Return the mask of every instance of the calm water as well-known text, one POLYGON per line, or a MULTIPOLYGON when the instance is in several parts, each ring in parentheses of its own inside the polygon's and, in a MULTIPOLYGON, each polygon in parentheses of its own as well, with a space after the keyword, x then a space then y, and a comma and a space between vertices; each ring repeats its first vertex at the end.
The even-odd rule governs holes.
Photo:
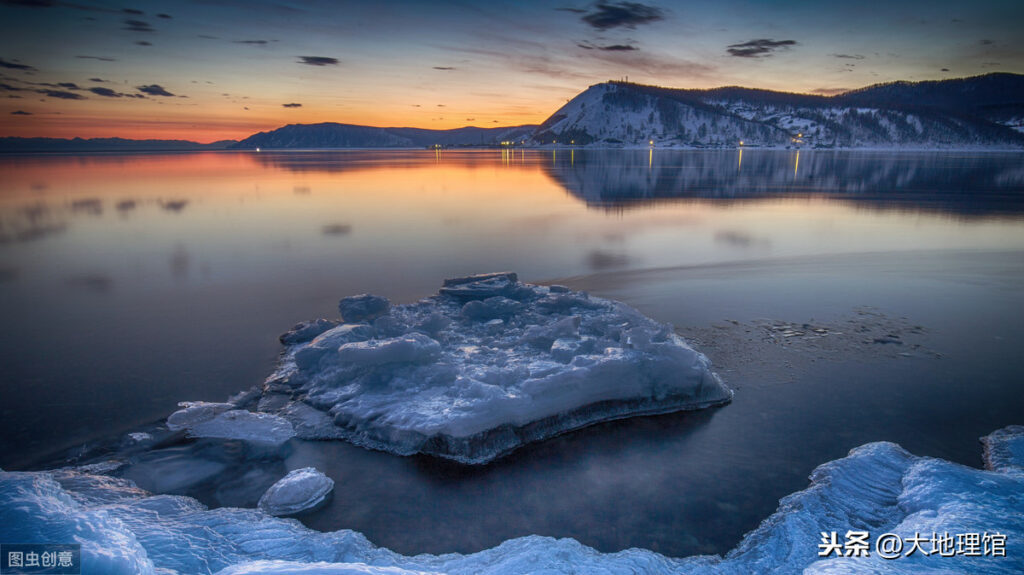
POLYGON ((268 375, 280 346, 275 337, 298 320, 335 315, 338 297, 372 291, 405 303, 434 292, 446 276, 510 269, 529 282, 560 281, 630 303, 649 315, 698 334, 728 320, 840 321, 865 305, 926 328, 922 343, 942 359, 869 353, 841 354, 799 365, 769 357, 744 358, 743 348, 708 353, 737 393, 732 405, 711 411, 614 422, 529 447, 485 468, 467 468, 420 457, 401 458, 336 443, 299 443, 284 466, 317 465, 341 485, 331 506, 303 520, 320 529, 353 528, 400 552, 472 551, 527 533, 572 537, 607 551, 639 545, 673 555, 726 551, 775 508, 779 497, 804 487, 813 467, 869 440, 895 440, 914 452, 979 465, 977 437, 1003 425, 1024 422, 1024 321, 1024 156, 952 153, 917 154, 794 152, 605 152, 547 151, 256 153, 0 157, 0 366, 0 467, 19 470, 164 417, 182 400, 222 400, 268 375))

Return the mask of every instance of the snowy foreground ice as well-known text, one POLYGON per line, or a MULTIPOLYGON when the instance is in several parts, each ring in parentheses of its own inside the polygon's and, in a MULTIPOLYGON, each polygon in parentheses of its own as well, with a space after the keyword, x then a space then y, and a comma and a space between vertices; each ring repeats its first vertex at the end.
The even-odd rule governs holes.
POLYGON ((847 457, 824 464, 813 472, 809 488, 782 499, 779 509, 724 557, 704 556, 676 559, 636 548, 606 555, 572 540, 529 535, 474 554, 404 556, 373 545, 362 535, 347 529, 323 534, 306 528, 296 520, 274 518, 258 510, 230 508, 207 509, 191 497, 149 494, 127 480, 95 474, 99 466, 43 472, 0 472, 0 542, 81 543, 84 574, 244 574, 248 573, 311 574, 378 574, 658 573, 703 574, 797 573, 824 574, 897 573, 918 575, 934 573, 1024 573, 1024 427, 1013 426, 984 437, 987 471, 935 459, 913 456, 893 443, 873 443, 852 450, 847 457), (848 531, 868 531, 872 543, 867 557, 818 557, 823 533, 837 533, 841 543, 848 531), (932 552, 932 535, 980 534, 976 557, 957 552, 951 558, 932 552), (923 536, 922 549, 906 556, 910 542, 896 559, 883 559, 873 541, 887 532, 907 542, 923 536), (1005 536, 1005 557, 987 554, 984 534, 1005 536))
MULTIPOLYGON (((340 301, 341 322, 322 319, 301 323, 280 338, 286 346, 278 370, 268 380, 257 409, 287 419, 301 439, 343 438, 363 446, 405 455, 421 452, 473 464, 485 463, 520 446, 601 421, 631 416, 703 408, 728 402, 733 394, 710 369, 708 358, 689 347, 668 325, 657 323, 624 304, 558 286, 539 286, 519 282, 512 272, 447 279, 438 294, 408 305, 393 306, 384 297, 369 295, 348 297, 340 301)), ((184 423, 196 437, 208 435, 195 424, 184 423)), ((219 403, 196 407, 204 417, 219 403)), ((171 418, 195 419, 180 412, 171 418)))

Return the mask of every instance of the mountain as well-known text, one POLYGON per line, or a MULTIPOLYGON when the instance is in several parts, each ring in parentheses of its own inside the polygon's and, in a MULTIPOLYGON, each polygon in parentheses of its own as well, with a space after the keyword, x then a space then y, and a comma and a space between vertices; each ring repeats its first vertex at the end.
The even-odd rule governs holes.
POLYGON ((939 81, 909 82, 895 82, 875 85, 844 93, 840 99, 850 105, 912 109, 958 110, 1001 123, 1015 119, 1019 127, 1024 119, 1024 76, 1005 73, 995 73, 977 77, 939 81))
POLYGON ((533 144, 568 144, 598 146, 645 146, 652 142, 659 146, 710 147, 761 146, 863 147, 964 147, 979 146, 1024 147, 1024 75, 993 74, 972 78, 933 82, 883 84, 829 97, 732 87, 703 90, 674 89, 618 82, 595 84, 565 105, 539 126, 532 139, 533 144))
POLYGON ((503 141, 522 141, 532 134, 536 126, 524 126, 493 128, 466 127, 448 130, 435 130, 412 128, 384 128, 334 123, 292 124, 272 131, 255 134, 231 146, 236 149, 315 149, 348 148, 419 148, 437 145, 447 147, 497 145, 503 141))
POLYGON ((236 141, 226 140, 205 144, 184 140, 135 140, 119 138, 104 138, 82 139, 0 137, 0 153, 57 152, 112 152, 135 151, 185 151, 225 149, 236 141))

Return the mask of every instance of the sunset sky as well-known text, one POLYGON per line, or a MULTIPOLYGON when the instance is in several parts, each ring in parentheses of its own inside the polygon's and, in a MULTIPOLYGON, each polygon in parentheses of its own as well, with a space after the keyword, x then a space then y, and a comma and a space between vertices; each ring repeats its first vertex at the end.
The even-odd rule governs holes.
POLYGON ((730 85, 825 94, 892 80, 931 80, 1000 72, 1024 73, 1024 2, 1019 0, 848 2, 807 1, 621 2, 538 1, 498 2, 185 1, 124 3, 86 0, 0 1, 0 136, 176 138, 205 142, 240 138, 291 123, 335 122, 444 129, 470 125, 485 127, 539 123, 587 86, 614 78, 688 89, 730 85))

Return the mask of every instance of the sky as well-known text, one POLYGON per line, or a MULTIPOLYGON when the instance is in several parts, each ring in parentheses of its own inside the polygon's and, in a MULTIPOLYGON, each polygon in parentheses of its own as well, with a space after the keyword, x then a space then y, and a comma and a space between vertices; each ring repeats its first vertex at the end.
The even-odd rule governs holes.
POLYGON ((718 0, 714 2, 533 0, 505 1, 224 1, 124 2, 83 0, 0 0, 0 136, 215 140, 240 138, 288 124, 325 122, 445 129, 467 126, 493 127, 540 123, 586 87, 612 79, 680 88, 747 87, 828 95, 881 82, 935 80, 999 72, 1024 73, 1024 0, 850 2, 846 1, 718 0))

